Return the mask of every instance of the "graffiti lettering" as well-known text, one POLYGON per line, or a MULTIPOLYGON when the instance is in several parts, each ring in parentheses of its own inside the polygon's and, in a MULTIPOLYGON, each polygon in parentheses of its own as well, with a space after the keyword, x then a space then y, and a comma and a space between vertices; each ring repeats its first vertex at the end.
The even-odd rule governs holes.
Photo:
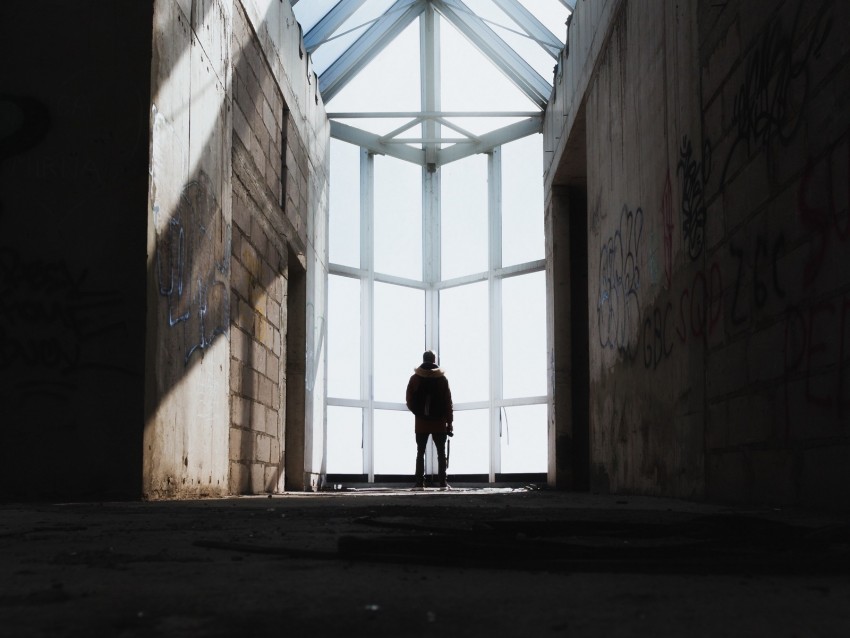
POLYGON ((719 265, 715 262, 710 267, 707 274, 701 270, 695 273, 690 286, 684 288, 678 296, 678 307, 674 307, 673 302, 663 302, 654 308, 645 321, 642 335, 644 351, 644 364, 646 369, 656 369, 662 361, 671 357, 674 347, 674 342, 671 337, 669 327, 673 325, 675 333, 683 345, 693 338, 706 339, 713 334, 722 317, 723 305, 723 288, 722 277, 719 265))
POLYGON ((815 24, 803 47, 796 47, 800 39, 796 32, 799 25, 805 24, 802 0, 798 4, 791 34, 787 34, 777 17, 773 18, 763 32, 754 51, 748 60, 744 79, 735 97, 732 112, 732 122, 737 134, 726 159, 720 180, 720 191, 724 188, 729 168, 734 152, 741 143, 746 144, 748 151, 752 144, 765 149, 776 139, 785 146, 789 143, 801 125, 810 90, 809 61, 812 56, 819 54, 831 31, 831 23, 825 11, 815 11, 815 24), (795 51, 803 52, 795 55, 795 51))
POLYGON ((656 369, 663 358, 667 358, 672 354, 673 345, 668 336, 668 320, 673 308, 669 301, 663 312, 660 308, 656 307, 651 316, 645 320, 643 337, 644 341, 644 364, 647 369, 656 369))
POLYGON ((850 412, 850 390, 847 386, 848 348, 848 323, 850 319, 850 297, 845 297, 837 304, 831 301, 822 301, 804 309, 793 307, 789 308, 785 328, 784 359, 784 388, 786 423, 790 425, 791 418, 790 414, 792 383, 796 377, 801 380, 805 404, 833 412, 842 423, 850 412))
POLYGON ((86 352, 86 347, 105 334, 124 330, 126 326, 120 311, 124 301, 119 291, 94 291, 86 286, 88 271, 73 271, 64 260, 26 259, 15 249, 3 246, 0 250, 0 370, 14 370, 15 387, 19 393, 48 393, 67 400, 76 388, 75 374, 84 369, 117 369, 109 362, 96 360, 86 352))
POLYGON ((789 309, 785 326, 784 373, 785 407, 786 423, 790 424, 790 413, 792 385, 795 376, 802 379, 803 397, 806 404, 831 411, 842 423, 850 411, 850 390, 847 386, 848 347, 847 332, 850 315, 850 298, 846 297, 840 301, 840 307, 831 301, 823 301, 804 309, 793 307, 789 309), (833 347, 837 340, 838 348, 833 347))
POLYGON ((640 322, 640 307, 638 294, 640 289, 640 263, 639 254, 643 224, 643 213, 641 207, 633 212, 624 206, 621 213, 619 229, 602 246, 600 258, 600 283, 597 310, 597 316, 600 346, 607 348, 616 348, 630 358, 634 358, 636 351, 635 341, 639 338, 640 322))
POLYGON ((759 310, 765 307, 771 292, 779 298, 785 298, 785 292, 779 281, 778 265, 780 256, 784 249, 785 243, 784 235, 779 235, 774 241, 772 246, 769 250, 767 237, 761 236, 757 237, 755 244, 754 257, 752 263, 748 262, 743 249, 730 242, 730 253, 737 262, 736 278, 733 293, 731 313, 731 321, 734 326, 739 326, 747 323, 752 317, 752 310, 742 306, 748 305, 743 295, 744 288, 747 284, 751 272, 752 280, 752 307, 759 310), (771 288, 769 290, 761 265, 767 258, 770 277, 771 288))
POLYGON ((682 181, 682 200, 681 204, 682 224, 682 233, 688 255, 693 260, 697 259, 702 253, 705 240, 706 211, 705 202, 705 186, 710 175, 711 167, 711 147, 708 141, 703 144, 701 161, 699 163, 693 156, 693 146, 688 137, 684 135, 679 154, 680 158, 677 167, 677 174, 681 175, 682 181))
POLYGON ((802 178, 798 195, 798 214, 804 226, 816 235, 810 254, 804 269, 804 285, 808 287, 817 279, 833 236, 843 243, 850 239, 850 143, 845 139, 844 143, 831 151, 826 160, 819 165, 810 160, 802 178))
POLYGON ((184 363, 188 364, 193 353, 207 349, 219 335, 226 334, 229 323, 229 284, 230 226, 225 224, 219 204, 213 194, 209 178, 202 172, 199 179, 186 185, 181 195, 178 207, 165 228, 157 237, 156 269, 160 295, 167 299, 167 323, 172 328, 182 325, 185 350, 184 363))

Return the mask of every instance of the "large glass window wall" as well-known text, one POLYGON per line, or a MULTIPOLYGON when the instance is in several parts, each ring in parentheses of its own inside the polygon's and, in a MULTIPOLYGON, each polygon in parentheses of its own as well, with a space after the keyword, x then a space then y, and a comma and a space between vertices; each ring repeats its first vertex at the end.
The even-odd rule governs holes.
MULTIPOLYGON (((328 322, 327 469, 329 475, 356 476, 368 481, 412 475, 415 450, 413 419, 403 402, 407 382, 425 349, 435 349, 450 381, 455 407, 455 428, 449 470, 450 480, 466 477, 493 482, 520 474, 544 474, 547 470, 547 434, 545 280, 543 252, 541 135, 534 135, 440 167, 429 168, 378 155, 337 140, 332 141, 329 312, 328 322)), ((428 454, 429 471, 435 471, 433 453, 428 454)))

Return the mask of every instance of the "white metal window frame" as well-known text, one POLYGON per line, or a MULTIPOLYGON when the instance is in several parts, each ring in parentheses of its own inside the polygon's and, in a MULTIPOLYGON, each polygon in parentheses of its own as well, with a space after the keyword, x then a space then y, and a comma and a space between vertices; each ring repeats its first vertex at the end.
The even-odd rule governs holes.
MULTIPOLYGON (((547 395, 505 399, 503 393, 502 283, 505 278, 545 271, 545 259, 504 267, 502 263, 502 145, 541 131, 542 112, 485 112, 451 113, 441 111, 440 80, 440 27, 438 13, 455 25, 536 104, 543 108, 552 88, 457 0, 398 0, 391 9, 321 76, 322 93, 327 101, 376 53, 410 22, 419 17, 420 40, 421 113, 331 113, 331 136, 360 148, 360 268, 330 263, 329 275, 360 279, 360 399, 326 397, 326 405, 362 409, 363 468, 369 482, 374 482, 374 436, 375 410, 407 411, 404 403, 374 401, 374 294, 376 281, 421 290, 425 296, 425 331, 423 348, 440 352, 440 294, 442 290, 488 281, 489 375, 489 397, 486 401, 455 403, 455 411, 489 409, 489 482, 494 482, 501 469, 501 411, 507 407, 548 404, 547 395), (374 197, 375 178, 374 158, 375 153, 420 165, 422 173, 422 281, 375 272, 374 197), (441 274, 441 165, 484 152, 488 158, 488 270, 443 281, 441 274), (448 118, 514 117, 520 121, 478 137, 450 122, 448 118), (387 135, 380 136, 343 124, 339 119, 383 117, 409 120, 387 135), (417 124, 422 124, 422 138, 408 139, 397 137, 417 124), (443 138, 443 126, 462 137, 443 138), (404 16, 400 21, 390 18, 394 13, 404 16)), ((544 47, 554 51, 557 40, 514 0, 501 0, 498 4, 544 47)), ((345 0, 305 37, 310 49, 317 47, 359 6, 361 0, 345 0)))
POLYGON ((376 282, 391 284, 423 291, 425 295, 425 329, 423 349, 440 350, 439 300, 441 291, 484 281, 488 282, 489 364, 489 398, 485 401, 455 403, 454 411, 489 409, 489 481, 494 483, 496 475, 501 473, 501 412, 502 408, 549 403, 547 395, 505 399, 503 393, 502 282, 507 278, 545 271, 545 259, 502 267, 501 146, 488 153, 488 270, 447 280, 440 280, 440 220, 440 169, 429 171, 423 167, 422 210, 423 280, 417 280, 376 272, 374 266, 375 245, 374 226, 374 155, 366 149, 360 149, 360 268, 331 263, 328 269, 330 275, 360 280, 360 347, 361 367, 359 399, 348 399, 328 396, 326 400, 328 406, 360 408, 362 413, 363 468, 369 482, 374 482, 374 410, 408 410, 403 402, 384 402, 374 400, 374 291, 376 282))

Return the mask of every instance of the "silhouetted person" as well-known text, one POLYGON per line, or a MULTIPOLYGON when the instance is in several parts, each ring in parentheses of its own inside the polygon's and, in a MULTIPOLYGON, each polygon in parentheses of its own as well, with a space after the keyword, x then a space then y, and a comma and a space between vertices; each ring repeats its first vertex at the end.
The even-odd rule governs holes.
POLYGON ((442 489, 449 489, 446 478, 447 463, 446 454, 446 438, 453 435, 453 405, 448 381, 443 371, 437 366, 435 353, 429 350, 423 354, 423 361, 410 378, 406 393, 406 405, 415 416, 415 434, 417 446, 415 473, 415 489, 424 489, 424 457, 429 435, 433 440, 438 453, 438 462, 439 484, 442 489))

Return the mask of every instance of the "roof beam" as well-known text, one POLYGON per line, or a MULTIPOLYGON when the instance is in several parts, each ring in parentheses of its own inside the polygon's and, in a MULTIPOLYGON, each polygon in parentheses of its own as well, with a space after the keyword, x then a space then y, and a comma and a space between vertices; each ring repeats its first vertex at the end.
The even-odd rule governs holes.
POLYGON ((564 45, 557 37, 517 0, 494 0, 494 3, 500 7, 526 34, 534 40, 553 58, 557 60, 564 45))
POLYGON ((496 147, 542 131, 542 114, 481 135, 474 144, 456 144, 438 152, 438 165, 441 166, 474 154, 485 153, 496 147))
POLYGON ((331 119, 373 119, 377 118, 386 119, 395 118, 406 119, 419 118, 423 119, 448 118, 486 118, 490 117, 501 118, 521 118, 535 117, 541 114, 537 111, 410 111, 377 111, 373 112, 328 112, 327 116, 331 119))
POLYGON ((416 149, 404 144, 386 144, 379 135, 372 133, 332 120, 330 124, 330 133, 333 138, 350 143, 365 149, 374 154, 386 155, 418 165, 423 167, 425 155, 423 149, 416 149))
POLYGON ((319 76, 319 85, 323 100, 327 103, 363 68, 414 20, 423 12, 426 6, 426 0, 398 0, 329 67, 319 76))
POLYGON ((304 44, 308 53, 311 53, 328 40, 333 34, 340 27, 364 4, 365 0, 340 0, 332 9, 325 14, 319 22, 310 29, 304 37, 304 44))
POLYGON ((476 48, 480 51, 495 65, 533 102, 544 110, 554 88, 542 77, 515 51, 506 43, 480 18, 476 15, 460 0, 430 0, 435 8, 450 22, 464 34, 476 48))

